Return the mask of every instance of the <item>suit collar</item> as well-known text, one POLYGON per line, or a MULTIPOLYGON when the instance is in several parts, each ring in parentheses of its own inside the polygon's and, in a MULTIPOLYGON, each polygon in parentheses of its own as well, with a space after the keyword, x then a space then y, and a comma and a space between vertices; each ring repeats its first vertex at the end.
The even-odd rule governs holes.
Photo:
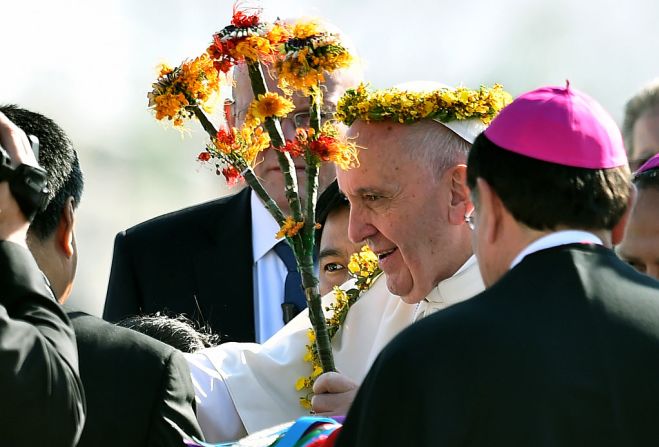
POLYGON ((511 263, 510 270, 518 264, 527 256, 533 253, 555 247, 571 244, 587 244, 602 245, 601 239, 592 233, 578 230, 567 230, 550 233, 534 241, 522 250, 511 263))

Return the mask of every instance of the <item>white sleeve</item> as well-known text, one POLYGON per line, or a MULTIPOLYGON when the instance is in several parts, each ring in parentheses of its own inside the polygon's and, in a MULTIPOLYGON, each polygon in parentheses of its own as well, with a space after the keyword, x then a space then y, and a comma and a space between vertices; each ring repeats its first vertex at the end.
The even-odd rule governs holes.
POLYGON ((192 381, 194 385, 197 408, 197 418, 205 438, 207 442, 217 443, 235 440, 243 437, 247 434, 223 378, 204 354, 184 354, 191 372, 192 381))

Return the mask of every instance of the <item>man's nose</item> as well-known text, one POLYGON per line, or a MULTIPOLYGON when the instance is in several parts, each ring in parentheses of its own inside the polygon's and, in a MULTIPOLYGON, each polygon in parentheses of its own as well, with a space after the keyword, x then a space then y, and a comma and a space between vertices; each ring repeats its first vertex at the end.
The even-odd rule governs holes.
POLYGON ((350 240, 354 243, 361 243, 366 240, 373 237, 377 232, 377 228, 371 224, 367 214, 360 209, 360 207, 355 206, 351 206, 349 216, 348 235, 350 240))
POLYGON ((285 140, 295 140, 296 134, 296 129, 295 124, 293 118, 290 116, 286 118, 281 120, 281 126, 282 130, 285 140))

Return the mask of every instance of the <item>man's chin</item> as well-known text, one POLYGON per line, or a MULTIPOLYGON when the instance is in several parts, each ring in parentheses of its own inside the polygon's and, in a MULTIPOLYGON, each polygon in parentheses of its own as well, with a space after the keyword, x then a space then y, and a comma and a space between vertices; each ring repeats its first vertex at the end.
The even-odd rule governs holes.
POLYGON ((416 304, 422 301, 430 292, 430 290, 424 293, 424 291, 417 288, 413 286, 404 286, 395 280, 397 279, 387 276, 387 287, 390 292, 395 295, 399 296, 402 301, 409 304, 416 304))

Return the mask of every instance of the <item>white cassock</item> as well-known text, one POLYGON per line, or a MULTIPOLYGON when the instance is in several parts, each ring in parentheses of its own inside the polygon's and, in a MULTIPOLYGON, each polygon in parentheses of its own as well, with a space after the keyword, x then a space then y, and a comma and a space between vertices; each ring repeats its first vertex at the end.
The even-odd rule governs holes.
MULTIPOLYGON (((303 360, 308 342, 307 332, 310 327, 307 311, 304 311, 263 344, 247 343, 227 343, 186 355, 190 367, 197 400, 197 416, 206 440, 210 442, 219 442, 236 439, 259 430, 308 415, 308 411, 300 406, 299 399, 304 393, 295 390, 296 379, 311 374, 311 365, 303 360)), ((336 369, 357 383, 361 383, 374 360, 385 345, 396 335, 415 320, 475 295, 484 289, 476 261, 473 255, 452 277, 440 282, 427 298, 417 305, 406 304, 386 289, 386 280, 381 276, 373 285, 351 308, 342 327, 331 341, 336 369)), ((331 293, 322 298, 324 308, 334 300, 331 293)))

